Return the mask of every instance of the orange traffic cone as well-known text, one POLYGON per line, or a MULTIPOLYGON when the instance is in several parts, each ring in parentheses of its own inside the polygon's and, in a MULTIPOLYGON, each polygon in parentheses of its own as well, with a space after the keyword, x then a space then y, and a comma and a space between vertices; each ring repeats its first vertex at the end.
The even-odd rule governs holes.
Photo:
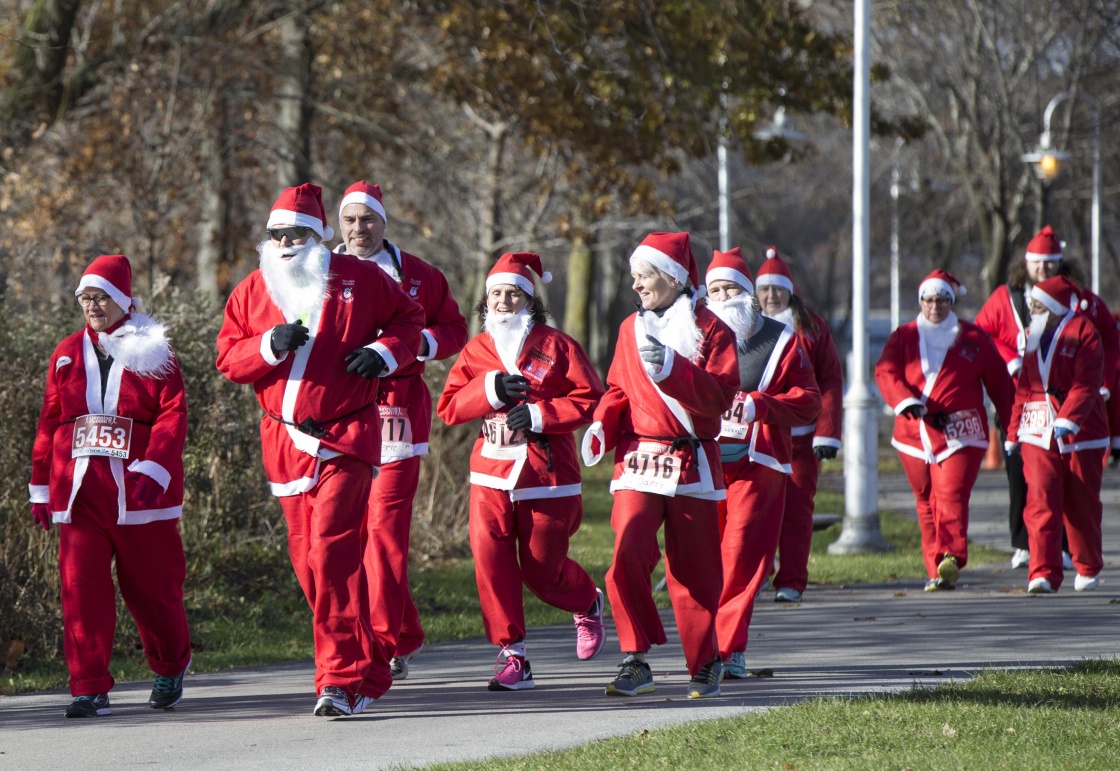
POLYGON ((998 431, 990 430, 990 439, 988 448, 985 454, 982 466, 984 470, 997 470, 1001 468, 1003 463, 1004 455, 1002 444, 999 439, 998 431))

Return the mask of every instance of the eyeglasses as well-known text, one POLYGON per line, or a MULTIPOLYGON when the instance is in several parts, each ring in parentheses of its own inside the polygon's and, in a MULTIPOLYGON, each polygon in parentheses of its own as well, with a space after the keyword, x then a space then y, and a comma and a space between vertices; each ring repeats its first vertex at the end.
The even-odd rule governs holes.
POLYGON ((926 305, 935 305, 939 306, 952 304, 950 298, 944 297, 924 297, 920 299, 921 304, 926 305))
POLYGON ((88 308, 91 304, 95 304, 100 307, 105 307, 112 301, 111 297, 105 294, 93 296, 82 295, 77 298, 78 302, 84 308, 88 308))
POLYGON ((305 237, 311 232, 311 228, 307 227, 293 226, 294 227, 275 228, 271 228, 267 231, 271 239, 278 242, 282 240, 282 238, 286 237, 293 241, 305 237))

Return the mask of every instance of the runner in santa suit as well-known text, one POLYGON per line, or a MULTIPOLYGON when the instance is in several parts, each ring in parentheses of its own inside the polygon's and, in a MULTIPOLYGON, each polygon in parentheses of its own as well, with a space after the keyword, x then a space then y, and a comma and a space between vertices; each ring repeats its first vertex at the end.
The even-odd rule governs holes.
POLYGON ((633 287, 641 299, 638 311, 622 323, 607 381, 608 389, 583 440, 583 460, 588 466, 599 462, 608 451, 615 450, 612 522, 616 541, 606 583, 624 657, 617 678, 607 685, 606 694, 631 696, 654 691, 652 671, 645 658, 650 647, 668 641, 650 587, 650 577, 661 556, 656 534, 664 523, 667 583, 690 677, 689 698, 718 697, 722 668, 715 624, 722 584, 718 514, 718 502, 726 497, 718 443, 721 415, 730 407, 739 383, 734 333, 707 308, 696 304, 698 272, 688 233, 650 233, 630 256, 633 287))
POLYGON ((900 326, 890 335, 874 373, 881 395, 896 415, 892 444, 897 449, 908 480, 914 492, 927 577, 925 591, 953 590, 967 561, 967 536, 970 495, 989 442, 984 390, 994 406, 1002 424, 1008 424, 1013 396, 1013 385, 991 336, 974 324, 959 320, 951 307, 965 290, 957 279, 943 270, 932 271, 919 286, 920 315, 914 321, 900 326))
POLYGON ((427 454, 432 415, 432 398, 423 376, 426 361, 445 359, 459 353, 467 339, 467 324, 441 271, 384 239, 387 217, 379 185, 359 181, 347 188, 338 211, 343 242, 335 250, 375 263, 424 309, 425 318, 419 354, 382 379, 378 395, 382 443, 380 472, 373 482, 364 531, 367 541, 362 553, 369 585, 372 628, 390 662, 390 670, 394 680, 407 678, 409 660, 423 644, 424 634, 408 583, 409 541, 414 499, 418 486, 421 456, 427 454))
POLYGON ((843 386, 843 371, 828 322, 808 307, 796 290, 789 267, 774 247, 768 247, 764 262, 757 272, 755 283, 763 314, 793 328, 812 366, 821 398, 821 410, 815 421, 791 428, 793 450, 790 473, 786 483, 786 500, 778 546, 779 561, 774 580, 776 602, 800 603, 808 582, 808 565, 812 541, 815 500, 821 462, 835 458, 841 445, 843 386))
POLYGON ((48 530, 52 521, 60 524, 59 558, 65 654, 73 700, 64 713, 70 718, 110 715, 109 692, 115 684, 109 668, 117 619, 113 567, 122 597, 136 623, 148 664, 158 674, 148 704, 155 709, 171 709, 182 697, 184 677, 191 661, 191 645, 183 599, 186 562, 177 524, 183 504, 183 451, 188 427, 183 377, 162 325, 137 310, 132 294, 130 262, 124 255, 102 255, 88 266, 75 291, 87 322, 85 328, 65 338, 51 355, 44 398, 33 448, 30 500, 35 521, 48 530))
POLYGON ((252 385, 263 410, 261 433, 265 472, 273 494, 280 498, 288 528, 289 552, 295 572, 312 610, 316 658, 316 716, 356 715, 391 684, 388 661, 373 635, 362 566, 362 528, 372 480, 380 461, 380 430, 376 403, 381 376, 391 375, 416 357, 424 312, 376 264, 329 252, 320 242, 334 235, 326 223, 319 186, 305 184, 284 190, 272 208, 267 225, 270 238, 259 245, 260 266, 236 287, 226 306, 224 322, 218 336, 218 370, 235 383, 252 385))
POLYGON ((745 653, 755 599, 772 566, 780 533, 792 456, 791 427, 810 424, 820 411, 821 399, 810 362, 791 327, 762 315, 748 268, 738 247, 726 253, 716 250, 706 275, 709 308, 735 332, 738 357, 739 389, 729 410, 723 414, 720 442, 726 501, 720 503, 723 588, 717 619, 717 632, 725 677, 746 678, 745 653))
POLYGON ((575 340, 544 323, 546 310, 534 290, 533 271, 547 284, 552 274, 543 271, 539 255, 528 253, 503 254, 487 277, 485 294, 476 307, 484 331, 469 342, 453 366, 437 406, 438 415, 451 426, 481 419, 482 425, 471 456, 470 540, 487 639, 501 647, 489 691, 523 690, 535 687, 530 664, 526 656, 523 584, 545 603, 573 613, 579 659, 591 659, 604 646, 603 595, 587 572, 568 556, 569 540, 582 521, 581 475, 572 432, 590 421, 591 412, 605 390, 587 355, 575 340))
MULTIPOLYGON (((1023 260, 1012 263, 1007 283, 996 288, 976 317, 976 323, 993 337, 1010 374, 1017 382, 1022 365, 1026 330, 1030 323, 1029 295, 1033 285, 1057 275, 1067 276, 1079 286, 1078 296, 1084 300, 1085 307, 1076 309, 1090 318, 1101 336, 1106 387, 1102 394, 1107 401, 1112 446, 1120 453, 1120 399, 1112 399, 1110 395, 1118 389, 1117 378, 1120 374, 1120 339, 1114 319, 1102 300, 1080 284, 1076 264, 1064 257, 1061 242, 1048 224, 1029 241, 1023 260)), ((1023 515, 1029 487, 1023 473, 1023 459, 1018 454, 1007 457, 1006 464, 1010 493, 1009 518, 1013 568, 1027 567, 1029 559, 1028 538, 1023 515)), ((1063 544, 1063 562, 1066 569, 1074 567, 1063 544)))
POLYGON ((1062 275, 1037 283, 1031 290, 1031 321, 1027 331, 1023 364, 1009 425, 1007 453, 1022 452, 1025 475, 1030 482, 1024 516, 1029 538, 1030 559, 1028 593, 1053 593, 1061 587, 1063 576, 1061 541, 1063 522, 1076 572, 1075 591, 1097 589, 1102 560, 1101 501, 1102 458, 1109 444, 1109 433, 1101 387, 1104 375, 1101 337, 1092 321, 1075 310, 1081 303, 1078 286, 1062 275))

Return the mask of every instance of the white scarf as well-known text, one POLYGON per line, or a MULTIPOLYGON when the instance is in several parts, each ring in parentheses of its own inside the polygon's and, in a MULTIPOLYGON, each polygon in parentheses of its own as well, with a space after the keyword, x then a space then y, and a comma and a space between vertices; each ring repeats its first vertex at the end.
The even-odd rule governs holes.
POLYGON ((328 250, 311 237, 305 245, 281 247, 271 240, 262 241, 257 247, 260 258, 260 269, 271 299, 289 320, 305 320, 308 313, 313 309, 321 307, 327 296, 328 276, 324 268, 328 250), (292 255, 289 260, 283 257, 287 255, 292 255))
POLYGON ((1045 311, 1038 314, 1032 314, 1028 330, 1024 349, 1026 353, 1034 353, 1038 350, 1050 316, 1050 311, 1045 311))
POLYGON ((927 359, 927 375, 939 371, 947 353, 954 343, 960 331, 958 317, 951 310, 946 318, 937 323, 933 323, 919 313, 917 321, 920 338, 925 344, 927 359))
POLYGON ((483 330, 490 335, 503 362, 515 362, 523 342, 533 325, 532 316, 527 307, 515 313, 500 313, 488 310, 483 321, 483 330))
POLYGON ((736 336, 737 348, 741 351, 745 350, 746 344, 756 330, 761 311, 755 295, 744 292, 721 302, 708 298, 708 308, 732 329, 736 336))
POLYGON ((777 314, 771 315, 763 313, 763 315, 767 315, 768 317, 785 324, 791 328, 796 330, 792 307, 787 305, 785 309, 777 314))
POLYGON ((171 371, 174 359, 169 340, 166 336, 166 327, 145 314, 134 312, 127 321, 111 333, 98 333, 97 341, 102 350, 124 369, 140 376, 161 379, 171 371))
MULTIPOLYGON (((703 335, 696 322, 691 298, 686 294, 682 294, 659 316, 653 311, 642 311, 642 320, 647 333, 689 360, 694 362, 699 352, 703 335)), ((647 343, 644 339, 637 341, 639 347, 647 343)))

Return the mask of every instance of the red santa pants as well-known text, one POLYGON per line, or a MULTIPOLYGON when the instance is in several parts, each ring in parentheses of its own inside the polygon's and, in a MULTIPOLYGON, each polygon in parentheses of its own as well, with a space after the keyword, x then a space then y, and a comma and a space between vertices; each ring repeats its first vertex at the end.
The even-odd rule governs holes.
POLYGON ((418 484, 421 458, 417 456, 383 465, 377 478, 373 480, 363 534, 364 538, 363 557, 370 594, 371 625, 386 657, 411 654, 422 646, 424 634, 410 591, 408 579, 409 540, 414 498, 418 484))
POLYGON ((1061 550, 1063 521, 1075 567, 1079 574, 1088 577, 1096 576, 1103 567, 1101 518, 1102 449, 1092 449, 1060 454, 1056 448, 1047 450, 1025 443, 1021 445, 1028 490, 1024 517, 1030 544, 1029 579, 1046 578, 1055 590, 1061 586, 1063 575, 1061 550))
POLYGON ((568 557, 569 539, 579 528, 583 513, 581 496, 510 501, 509 492, 472 484, 470 499, 469 537, 475 562, 476 579, 486 635, 492 643, 503 646, 525 638, 525 630, 522 585, 526 586, 545 603, 573 613, 585 613, 596 600, 596 588, 593 580, 579 564, 568 557))
POLYGON ((929 578, 937 578, 937 566, 946 554, 954 556, 962 569, 967 564, 967 535, 969 516, 969 500, 985 451, 975 447, 964 447, 938 463, 928 464, 923 460, 900 452, 899 456, 909 483, 915 495, 917 515, 922 539, 923 559, 929 578))
POLYGON ((696 673, 718 655, 715 623, 722 582, 717 502, 682 496, 671 497, 629 490, 617 490, 614 495, 611 523, 615 536, 612 564, 607 573, 606 584, 622 652, 646 652, 653 645, 666 644, 667 638, 651 591, 651 576, 661 556, 657 540, 658 529, 664 524, 665 555, 667 584, 690 675, 696 673))
POLYGON ((388 662, 374 636, 369 622, 368 591, 362 566, 361 531, 372 479, 372 466, 355 458, 343 455, 321 462, 318 483, 309 491, 299 495, 280 498, 288 529, 289 554, 298 580, 312 609, 316 667, 316 694, 327 684, 340 687, 352 694, 379 698, 391 685, 388 662))
POLYGON ((133 525, 118 525, 117 492, 107 467, 98 475, 92 463, 71 511, 72 523, 60 525, 59 556, 65 656, 70 675, 69 685, 72 697, 108 692, 115 683, 109 669, 117 618, 112 569, 115 557, 118 586, 136 625, 150 668, 159 675, 176 676, 186 668, 191 658, 191 645, 183 599, 186 562, 176 519, 133 525))
POLYGON ((789 587, 801 593, 806 590, 808 578, 808 563, 811 549, 816 488, 818 484, 820 463, 815 456, 812 445, 813 437, 812 433, 792 438, 792 474, 787 477, 785 499, 785 505, 778 545, 780 560, 774 582, 775 588, 789 587))
POLYGON ((756 596, 772 565, 781 530, 786 491, 787 475, 744 458, 723 466, 728 499, 720 504, 723 587, 717 618, 717 633, 721 655, 725 658, 732 653, 745 651, 756 596))

